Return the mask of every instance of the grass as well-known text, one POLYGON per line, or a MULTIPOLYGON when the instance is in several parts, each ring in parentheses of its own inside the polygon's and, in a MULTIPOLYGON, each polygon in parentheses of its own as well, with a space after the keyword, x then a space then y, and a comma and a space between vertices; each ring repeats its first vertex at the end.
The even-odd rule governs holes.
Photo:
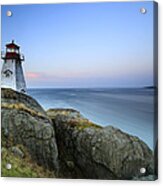
POLYGON ((67 117, 67 121, 66 124, 72 127, 74 127, 79 130, 83 130, 83 129, 92 127, 93 128, 100 129, 104 127, 97 125, 85 118, 80 115, 80 112, 77 111, 73 109, 50 109, 47 111, 47 115, 55 122, 56 117, 59 116, 65 116, 67 117))
POLYGON ((53 178, 55 177, 55 173, 44 168, 44 167, 37 165, 37 163, 32 160, 31 156, 28 151, 27 148, 22 145, 18 144, 14 144, 12 137, 7 137, 4 135, 4 131, 2 129, 1 133, 2 143, 1 142, 2 147, 1 154, 1 176, 6 177, 25 177, 49 178, 53 178), (18 149, 23 153, 23 157, 21 157, 17 155, 12 152, 12 147, 16 147, 18 149), (9 162, 12 166, 12 168, 11 169, 7 169, 6 166, 9 162))
POLYGON ((51 119, 55 119, 56 116, 61 115, 68 116, 72 116, 76 118, 77 118, 81 117, 80 112, 77 111, 73 109, 64 109, 66 108, 62 109, 60 108, 57 108, 53 109, 49 109, 47 110, 47 114, 51 119))
POLYGON ((43 118, 45 118, 45 116, 40 112, 38 112, 27 107, 26 106, 25 104, 21 103, 2 103, 1 106, 1 108, 10 109, 14 109, 24 111, 35 117, 36 116, 43 118))
POLYGON ((31 158, 31 157, 25 147, 19 145, 19 150, 21 147, 21 150, 25 155, 24 159, 17 156, 11 152, 10 148, 7 148, 3 147, 2 149, 2 153, 1 170, 1 175, 4 177, 24 177, 47 178, 54 178, 55 176, 54 172, 52 172, 36 164, 31 158), (5 165, 9 163, 12 165, 11 169, 7 169, 5 165))
POLYGON ((86 128, 91 128, 89 127, 97 129, 102 129, 102 127, 91 122, 91 121, 84 119, 78 119, 76 120, 72 120, 67 123, 67 124, 76 128, 79 130, 82 130, 86 128))
POLYGON ((10 134, 10 137, 5 136, 4 131, 3 129, 1 132, 1 142, 2 140, 1 146, 2 144, 1 151, 1 176, 6 177, 29 177, 35 178, 33 177, 42 178, 53 178, 55 177, 55 173, 43 167, 38 165, 34 160, 32 160, 31 156, 28 151, 27 148, 20 144, 14 144, 14 141, 12 136, 10 134), (21 156, 12 152, 12 148, 15 147, 20 150, 20 152, 24 155, 22 156, 21 156), (12 168, 11 169, 7 169, 6 166, 9 162, 12 166, 12 168))

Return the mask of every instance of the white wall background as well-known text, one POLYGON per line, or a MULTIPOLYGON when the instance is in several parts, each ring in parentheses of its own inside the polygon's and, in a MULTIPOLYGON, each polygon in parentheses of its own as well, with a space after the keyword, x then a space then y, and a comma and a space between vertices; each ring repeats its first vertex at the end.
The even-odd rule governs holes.
MULTIPOLYGON (((113 185, 118 186, 116 185, 124 184, 125 186, 132 185, 136 185, 140 184, 146 186, 152 185, 155 184, 159 185, 163 185, 163 151, 162 147, 163 137, 163 98, 162 100, 163 94, 163 63, 162 65, 163 59, 163 35, 162 37, 163 29, 163 0, 156 0, 159 4, 159 166, 159 180, 158 180, 154 182, 142 182, 136 181, 138 182, 124 181, 109 181, 89 180, 72 180, 52 179, 35 179, 15 178, 0 178, 0 184, 1 186, 5 185, 10 186, 40 186, 46 185, 47 186, 52 186, 56 185, 63 186, 88 186, 86 185, 93 186, 98 186, 113 185)), ((41 0, 1 0, 0 4, 14 4, 37 3, 53 3, 74 2, 98 2, 110 1, 108 0, 47 0, 49 1, 41 0)), ((133 0, 127 0, 130 1, 135 1, 133 0)), ((111 0, 112 2, 116 0, 111 0)), ((118 0, 119 2, 122 0, 118 0)))

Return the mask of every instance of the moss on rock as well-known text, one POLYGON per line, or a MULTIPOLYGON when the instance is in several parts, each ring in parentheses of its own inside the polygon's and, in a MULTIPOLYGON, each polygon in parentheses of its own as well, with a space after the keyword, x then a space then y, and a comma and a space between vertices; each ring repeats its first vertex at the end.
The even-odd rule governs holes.
POLYGON ((35 178, 33 177, 42 178, 53 178, 55 177, 55 173, 46 169, 41 166, 40 166, 35 162, 32 159, 26 148, 23 146, 18 145, 17 148, 18 149, 24 153, 24 157, 22 158, 19 157, 21 156, 17 156, 12 152, 12 148, 8 148, 2 147, 2 152, 1 157, 2 155, 1 168, 1 175, 4 177, 29 177, 35 178), (8 169, 6 168, 7 164, 11 164, 11 169, 8 169))

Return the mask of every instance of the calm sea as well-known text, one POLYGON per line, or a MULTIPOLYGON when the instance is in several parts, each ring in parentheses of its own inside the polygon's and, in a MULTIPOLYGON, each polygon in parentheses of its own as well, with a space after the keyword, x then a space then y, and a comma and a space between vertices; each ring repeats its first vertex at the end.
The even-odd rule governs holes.
POLYGON ((124 88, 120 89, 104 89, 100 88, 94 89, 77 89, 29 89, 28 93, 38 101, 45 109, 54 108, 72 108, 80 111, 83 116, 96 123, 104 126, 111 125, 131 134, 139 137, 149 145, 152 150, 153 148, 153 144, 154 116, 154 89, 128 89, 124 88))

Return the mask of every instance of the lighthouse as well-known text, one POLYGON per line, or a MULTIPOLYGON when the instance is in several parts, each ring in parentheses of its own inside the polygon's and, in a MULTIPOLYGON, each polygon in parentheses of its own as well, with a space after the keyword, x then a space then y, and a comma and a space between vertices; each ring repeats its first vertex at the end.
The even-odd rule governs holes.
POLYGON ((14 40, 11 41, 13 42, 6 44, 6 52, 4 53, 2 53, 1 57, 3 60, 3 64, 1 72, 1 87, 6 88, 10 88, 20 92, 25 93, 26 91, 26 85, 24 76, 23 72, 22 63, 24 61, 24 57, 21 53, 20 55, 20 47, 14 43, 14 40))

